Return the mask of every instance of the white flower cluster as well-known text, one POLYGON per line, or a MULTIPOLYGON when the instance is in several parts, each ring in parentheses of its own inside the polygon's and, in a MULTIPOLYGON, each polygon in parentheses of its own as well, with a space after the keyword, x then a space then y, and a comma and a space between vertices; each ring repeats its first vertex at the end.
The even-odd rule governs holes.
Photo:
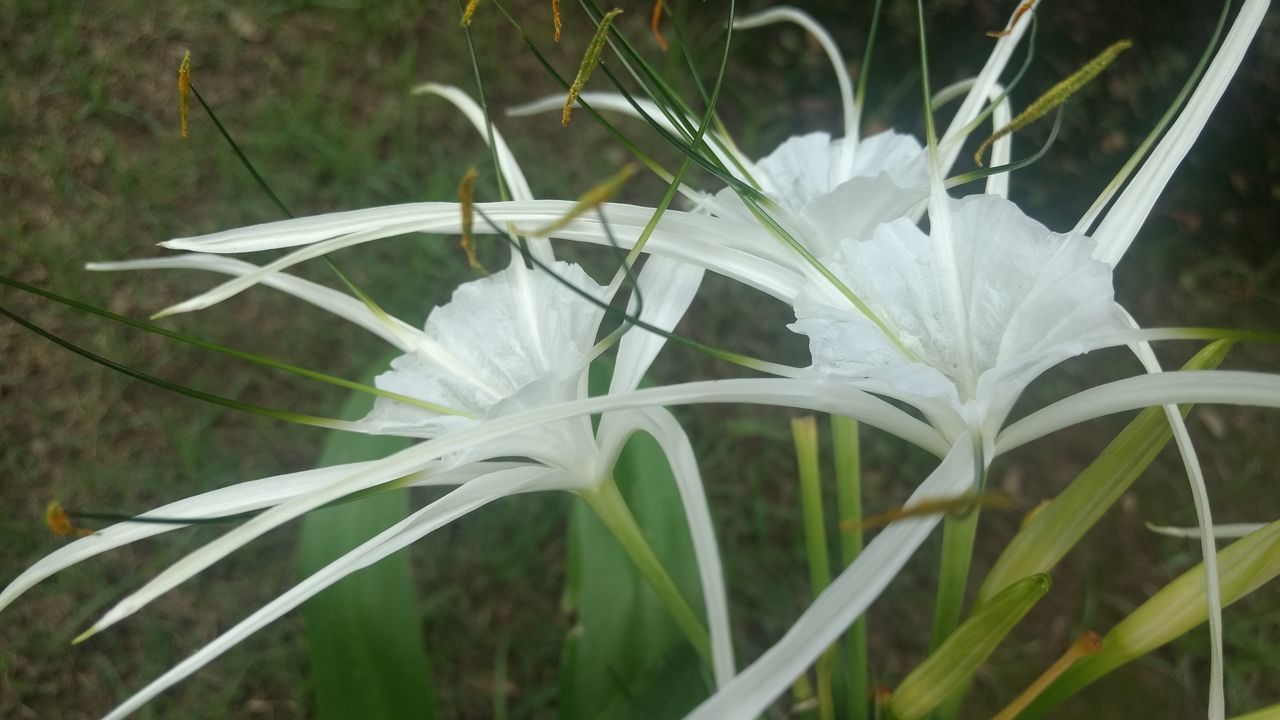
MULTIPOLYGON (((421 400, 420 406, 381 397, 359 430, 417 438, 422 442, 383 459, 253 481, 180 501, 153 511, 156 516, 201 516, 262 509, 261 513, 183 559, 112 608, 92 629, 103 630, 269 529, 342 497, 392 481, 457 486, 452 492, 379 535, 257 612, 127 701, 111 715, 122 716, 325 587, 495 498, 554 489, 590 494, 609 480, 613 461, 633 431, 656 436, 677 474, 698 557, 718 690, 692 718, 756 717, 864 611, 941 520, 925 514, 892 524, 833 582, 778 643, 742 672, 735 667, 716 539, 688 440, 665 406, 711 402, 756 402, 843 414, 898 435, 943 458, 912 496, 911 504, 955 496, 976 486, 1003 444, 1009 410, 1029 383, 1051 366, 1092 349, 1146 341, 1113 298, 1112 272, 1173 169, 1195 137, 1260 22, 1266 3, 1249 0, 1188 106, 1099 222, 1089 216, 1074 233, 1052 233, 1004 197, 1008 176, 988 177, 986 193, 955 199, 946 193, 943 177, 982 111, 994 100, 996 121, 1009 115, 998 80, 1028 23, 1016 23, 969 87, 947 134, 925 145, 892 130, 861 139, 843 63, 834 65, 853 115, 840 139, 821 132, 792 138, 754 162, 724 136, 709 132, 706 145, 753 195, 729 187, 709 194, 682 186, 690 211, 667 210, 648 234, 653 208, 605 203, 598 214, 574 215, 571 201, 535 199, 500 134, 491 135, 512 200, 476 205, 492 223, 474 223, 478 235, 560 224, 548 237, 528 236, 530 258, 514 251, 508 268, 458 287, 450 303, 432 310, 423 330, 376 314, 358 300, 285 273, 294 264, 345 247, 411 232, 461 233, 463 218, 459 204, 432 202, 367 209, 266 224, 162 243, 189 255, 97 265, 97 269, 202 268, 235 277, 170 312, 203 309, 261 282, 274 286, 375 332, 403 351, 375 381, 378 388, 421 400), (639 390, 639 381, 694 298, 705 270, 739 280, 794 307, 792 331, 807 336, 813 364, 803 369, 763 365, 781 377, 691 383, 639 390), (609 394, 589 398, 585 371, 601 351, 601 327, 621 283, 600 285, 581 268, 555 259, 550 239, 632 248, 643 236, 647 255, 629 307, 642 309, 618 344, 609 394), (293 251, 262 267, 224 256, 287 248, 293 251)), ((171 528, 124 522, 68 545, 30 568, 0 594, 0 608, 50 574, 104 551, 171 528)), ((1215 383, 1150 386, 1128 379, 1126 408, 1185 400, 1195 386, 1224 402, 1236 397, 1215 383)), ((642 115, 674 132, 679 129, 653 106, 586 92, 581 98, 596 107, 642 115)), ((830 38, 799 10, 779 9, 740 23, 743 28, 780 20, 801 23, 831 48, 830 38)), ((457 89, 431 85, 421 89, 453 102, 483 131, 489 123, 475 103, 457 89)), ((1052 408, 1021 425, 1019 443, 1055 428, 1052 408)), ((1276 404, 1276 386, 1251 377, 1249 402, 1276 404)), ((995 146, 995 164, 1009 160, 1007 137, 995 146)), ((1215 666, 1214 703, 1221 699, 1220 668, 1215 666)), ((1120 408, 1099 404, 1096 415, 1120 408)))

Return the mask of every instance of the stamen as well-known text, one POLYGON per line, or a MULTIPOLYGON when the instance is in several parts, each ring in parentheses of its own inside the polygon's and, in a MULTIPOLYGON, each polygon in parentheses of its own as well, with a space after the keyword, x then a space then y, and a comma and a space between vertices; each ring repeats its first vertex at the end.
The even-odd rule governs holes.
POLYGON ((477 10, 481 0, 469 0, 461 19, 461 26, 465 28, 469 28, 472 22, 474 14, 477 10))
POLYGON ((652 33, 660 48, 664 52, 668 50, 669 46, 668 42, 662 34, 660 28, 661 19, 664 7, 664 0, 656 0, 652 9, 650 27, 652 33))
POLYGON ((588 46, 582 62, 576 75, 568 91, 562 113, 562 126, 567 126, 571 119, 572 108, 595 66, 599 64, 613 19, 623 11, 615 8, 602 17, 597 29, 588 46))
POLYGON ((189 97, 191 86, 190 82, 191 56, 190 51, 186 51, 181 62, 178 77, 178 83, 180 106, 180 120, 181 134, 184 139, 189 136, 188 118, 189 114, 189 97))
POLYGON ((45 522, 52 532, 62 537, 84 537, 93 534, 93 531, 75 526, 70 516, 57 500, 51 500, 46 507, 45 514, 45 522))
POLYGON ((1003 493, 995 492, 987 492, 980 494, 970 493, 948 498, 925 501, 909 507, 902 507, 869 516, 859 522, 851 518, 842 521, 839 527, 841 532, 848 533, 857 530, 865 530, 888 525, 907 518, 939 514, 965 514, 977 507, 1007 510, 1013 507, 1012 499, 1003 493))
POLYGON ((1095 632, 1090 630, 1082 634, 1075 643, 1017 698, 1000 712, 993 720, 1012 720, 1029 705, 1055 680, 1081 658, 1094 654, 1102 650, 1102 638, 1095 632))
POLYGON ((1036 0, 1025 0, 1016 10, 1006 29, 999 31, 990 31, 985 34, 992 38, 1001 38, 1010 35, 1020 18, 1031 9, 1036 0))
POLYGON ((554 33, 553 39, 555 43, 559 43, 561 38, 562 25, 559 7, 559 0, 552 0, 552 9, 554 33))
POLYGON ((465 254, 468 265, 472 270, 488 275, 487 271, 478 260, 472 238, 474 190, 474 182, 478 175, 476 167, 471 167, 464 175, 458 189, 461 208, 461 238, 459 244, 465 254))
POLYGON ((629 163, 612 176, 582 194, 571 208, 563 215, 546 226, 533 230, 516 229, 517 234, 528 236, 546 237, 566 227, 583 214, 610 201, 637 171, 637 166, 633 163, 629 163))
POLYGON ((985 140, 975 153, 974 158, 977 165, 983 166, 983 156, 988 148, 997 140, 1013 132, 1021 130, 1063 103, 1087 84, 1110 65, 1119 54, 1133 46, 1130 40, 1122 40, 1113 44, 1074 73, 1058 83, 1034 102, 1007 125, 985 140))

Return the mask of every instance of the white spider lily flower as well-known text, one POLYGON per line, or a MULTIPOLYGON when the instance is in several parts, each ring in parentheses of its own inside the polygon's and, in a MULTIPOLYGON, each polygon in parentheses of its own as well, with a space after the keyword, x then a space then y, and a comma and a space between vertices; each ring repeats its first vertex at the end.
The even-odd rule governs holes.
POLYGON ((930 206, 935 230, 928 236, 906 218, 882 225, 866 240, 847 240, 823 263, 874 312, 889 332, 850 305, 848 299, 824 280, 808 284, 795 303, 796 322, 790 328, 809 337, 812 364, 809 371, 826 378, 869 380, 868 388, 912 403, 927 414, 932 423, 952 438, 969 429, 990 444, 1023 388, 1046 369, 1128 329, 1124 314, 1114 302, 1110 267, 1092 257, 1096 245, 1087 236, 1054 233, 1022 213, 1012 202, 994 196, 978 195, 930 206), (950 216, 945 235, 937 219, 943 210, 950 216), (950 291, 954 275, 961 292, 950 291))

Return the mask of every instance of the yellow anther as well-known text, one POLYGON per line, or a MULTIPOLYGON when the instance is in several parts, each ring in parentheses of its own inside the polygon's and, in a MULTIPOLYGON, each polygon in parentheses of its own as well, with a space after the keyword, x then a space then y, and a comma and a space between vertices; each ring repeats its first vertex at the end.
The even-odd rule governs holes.
POLYGON ((983 166, 983 157, 987 149, 997 140, 1013 132, 1019 131, 1060 105, 1081 89, 1111 64, 1118 55, 1132 46, 1132 41, 1122 40, 1113 44, 1074 73, 1058 83, 1029 106, 1007 125, 1001 128, 983 142, 974 155, 977 166, 983 166))
POLYGON ((664 0, 656 0, 653 7, 651 15, 651 31, 662 51, 666 52, 670 46, 662 34, 660 28, 661 19, 664 7, 664 0))
POLYGON ((544 227, 533 230, 516 230, 521 235, 537 237, 546 237, 567 226, 583 214, 611 200, 637 171, 636 164, 628 164, 614 175, 582 194, 571 208, 563 215, 544 227))
POLYGON ((82 537, 92 534, 93 531, 76 527, 70 516, 63 508, 57 500, 53 500, 48 503, 45 512, 45 522, 52 532, 63 537, 77 536, 82 537))
POLYGON ((474 182, 478 175, 476 167, 471 167, 464 175, 460 183, 458 190, 461 208, 461 233, 460 246, 464 252, 469 266, 472 270, 487 274, 485 269, 478 260, 472 239, 474 191, 474 182))
POLYGON ((461 26, 465 28, 470 26, 474 15, 477 10, 481 0, 469 0, 469 1, 464 10, 461 21, 461 26))
POLYGON ((559 44, 561 37, 562 25, 559 6, 559 0, 552 0, 552 10, 554 34, 554 42, 559 44))
POLYGON ((1018 6, 1006 29, 999 31, 990 31, 986 33, 988 37, 997 38, 1008 36, 1021 18, 1026 13, 1031 9, 1036 0, 1026 0, 1022 4, 1018 6))
POLYGON ((571 119, 572 108, 590 75, 600 60, 613 19, 623 11, 615 8, 603 16, 589 44, 576 76, 569 89, 562 111, 562 126, 567 126, 571 119))
POLYGON ((187 138, 189 134, 188 120, 189 108, 191 57, 190 51, 186 51, 181 62, 178 77, 178 83, 180 106, 180 124, 182 137, 187 138))

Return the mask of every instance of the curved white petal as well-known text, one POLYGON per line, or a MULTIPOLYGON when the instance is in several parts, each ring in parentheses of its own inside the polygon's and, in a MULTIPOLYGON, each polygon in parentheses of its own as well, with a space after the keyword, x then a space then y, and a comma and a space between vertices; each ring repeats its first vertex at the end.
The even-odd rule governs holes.
MULTIPOLYGON (((1015 49, 1030 26, 1030 14, 1038 11, 1039 0, 1034 0, 1025 15, 1014 24, 1009 34, 996 40, 991 53, 940 141, 940 168, 945 173, 953 166, 961 151, 968 134, 965 130, 980 113, 983 105, 991 95, 991 88, 997 84, 1015 49)), ((1010 19, 1011 23, 1018 16, 1022 7, 1020 2, 1010 19)))
MULTIPOLYGON (((164 310, 164 315, 202 309, 245 290, 272 273, 342 248, 412 232, 447 233, 460 231, 461 217, 457 203, 415 203, 262 225, 163 243, 166 247, 222 253, 243 252, 308 245, 265 266, 251 274, 229 281, 206 293, 164 310)), ((667 211, 646 245, 646 251, 697 264, 789 302, 801 283, 797 260, 757 224, 720 219, 703 214, 667 211), (746 245, 748 252, 736 248, 746 245)), ((652 208, 607 203, 604 207, 609 233, 597 215, 579 217, 553 234, 557 238, 606 245, 610 235, 623 247, 629 247, 638 239, 652 216, 652 208)), ((535 201, 527 203, 477 203, 497 223, 551 224, 573 208, 573 203, 562 201, 535 201)), ((496 231, 485 223, 476 223, 474 230, 481 235, 496 231)))
POLYGON ((1268 9, 1269 0, 1246 0, 1218 52, 1183 110, 1129 185, 1125 189, 1102 221, 1093 235, 1099 244, 1098 258, 1114 266, 1119 263, 1162 191, 1200 133, 1241 62, 1268 9))
POLYGON ((780 6, 738 19, 734 23, 734 29, 750 29, 781 22, 790 22, 798 25, 811 34, 823 49, 837 77, 844 121, 844 136, 849 142, 841 148, 840 167, 847 169, 852 166, 857 148, 860 110, 855 103, 852 84, 840 50, 831 35, 807 13, 794 7, 780 6))
POLYGON ((631 412, 609 413, 602 418, 598 435, 603 455, 612 463, 633 431, 639 430, 649 433, 662 447, 676 482, 690 532, 706 607, 713 658, 713 671, 717 687, 723 687, 733 677, 735 670, 727 596, 719 551, 696 457, 685 433, 673 416, 664 409, 648 409, 631 412))
POLYGON ((501 442, 512 434, 548 423, 604 411, 711 402, 741 402, 795 407, 845 415, 887 431, 939 455, 949 447, 937 431, 896 408, 845 383, 837 384, 785 379, 711 381, 643 390, 612 396, 590 398, 498 417, 397 452, 372 464, 362 472, 340 479, 324 488, 268 510, 187 555, 110 609, 84 636, 96 633, 132 614, 153 600, 269 530, 339 498, 420 470, 444 456, 490 443, 495 457, 509 454, 501 442))
MULTIPOLYGON (((262 277, 262 283, 310 303, 369 331, 403 350, 413 347, 421 338, 422 332, 394 317, 377 315, 362 301, 345 293, 284 273, 273 273, 262 277)), ((208 254, 187 254, 182 255, 120 261, 87 263, 85 268, 92 271, 112 271, 158 269, 196 269, 238 276, 244 276, 261 270, 259 266, 238 259, 208 254)))
MULTIPOLYGON (((1243 537, 1259 530, 1267 525, 1264 523, 1227 523, 1212 525, 1212 535, 1218 539, 1234 539, 1243 537)), ((1200 527, 1180 527, 1155 525, 1147 523, 1148 529, 1159 534, 1177 538, 1200 539, 1204 533, 1200 527)))
MULTIPOLYGON (((644 98, 628 98, 618 93, 600 92, 582 92, 579 98, 594 109, 616 112, 640 119, 647 119, 674 136, 687 138, 688 134, 684 128, 678 128, 656 103, 644 98)), ((729 139, 709 130, 707 134, 707 145, 720 162, 739 180, 750 181, 739 170, 739 166, 751 171, 752 165, 748 159, 739 152, 729 139)), ((564 104, 564 94, 549 96, 508 109, 507 114, 511 116, 526 116, 553 111, 560 111, 564 104)), ((691 127, 698 128, 700 118, 687 118, 691 127)))
MULTIPOLYGON (((921 545, 941 519, 939 515, 926 515, 895 521, 871 541, 857 558, 821 593, 784 636, 750 666, 687 716, 687 720, 719 720, 723 718, 747 718, 759 716, 782 693, 861 616, 921 545)), ((955 496, 971 488, 976 478, 976 461, 969 435, 963 435, 942 462, 910 497, 905 508, 926 501, 955 496)))
MULTIPOLYGON (((701 267, 663 257, 653 256, 647 259, 637 279, 638 291, 643 304, 639 319, 657 328, 671 331, 684 315, 699 288, 704 272, 701 267)), ((631 327, 620 342, 610 387, 611 394, 635 389, 667 340, 665 337, 640 327, 631 327)))
MULTIPOLYGON (((259 510, 286 502, 371 466, 370 461, 319 468, 239 483, 163 505, 140 515, 141 518, 216 518, 259 510)), ((60 571, 110 550, 150 537, 188 526, 174 523, 120 522, 64 545, 38 561, 22 573, 0 592, 0 609, 5 608, 34 585, 60 571)), ((405 483, 412 486, 461 484, 478 475, 518 467, 520 463, 476 463, 436 473, 426 470, 412 474, 405 483)))
MULTIPOLYGON (((1201 548, 1205 572, 1211 659, 1208 716, 1211 720, 1224 720, 1225 706, 1223 689, 1224 663, 1222 639, 1222 604, 1215 538, 1212 532, 1204 532, 1201 537, 1201 548)), ((1199 460, 1179 407, 1175 405, 1164 405, 1163 410, 1172 430, 1176 445, 1186 470, 1198 522, 1201 528, 1213 528, 1213 523, 1208 493, 1199 460)), ((1161 373, 1162 368, 1149 343, 1141 342, 1130 346, 1148 373, 1161 373)), ((1126 319, 1133 329, 1139 326, 1130 315, 1126 319)))
MULTIPOLYGON (((528 201, 534 199, 526 177, 502 136, 485 115, 484 111, 468 94, 453 86, 431 83, 425 83, 413 89, 413 94, 430 94, 443 98, 458 108, 477 130, 488 144, 491 133, 498 165, 511 195, 511 199, 517 201, 528 201)), ((526 242, 531 253, 544 263, 550 263, 555 259, 549 243, 545 238, 527 238, 526 242)))
POLYGON ((474 479, 387 529, 329 564, 255 612, 178 664, 112 710, 105 718, 109 720, 127 716, 168 688, 189 676, 243 640, 341 579, 404 548, 433 531, 495 500, 515 494, 560 488, 560 473, 539 467, 503 471, 474 479))
POLYGON ((995 447, 997 453, 1003 453, 1069 426, 1105 415, 1153 406, 1184 403, 1237 405, 1280 408, 1280 376, 1255 372, 1213 370, 1209 371, 1174 371, 1119 380, 1086 390, 1051 405, 1011 425, 999 434, 995 447))

